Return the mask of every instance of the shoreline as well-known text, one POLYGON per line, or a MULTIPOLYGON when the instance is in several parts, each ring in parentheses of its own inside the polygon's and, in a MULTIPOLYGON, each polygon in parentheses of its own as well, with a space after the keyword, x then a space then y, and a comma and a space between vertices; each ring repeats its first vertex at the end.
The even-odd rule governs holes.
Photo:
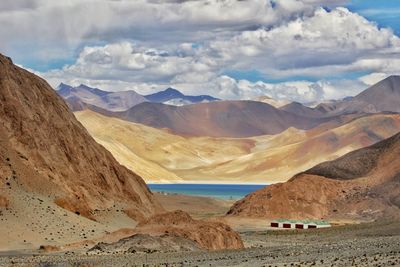
POLYGON ((169 181, 171 182, 165 181, 145 181, 146 185, 236 185, 240 186, 253 185, 268 186, 277 183, 281 183, 286 181, 281 181, 267 184, 265 183, 233 183, 229 181, 220 181, 216 182, 210 181, 169 181))
POLYGON ((211 198, 219 200, 233 201, 237 201, 244 198, 245 196, 270 185, 258 184, 177 184, 147 184, 150 190, 154 193, 158 193, 168 195, 182 195, 196 197, 202 197, 211 198))

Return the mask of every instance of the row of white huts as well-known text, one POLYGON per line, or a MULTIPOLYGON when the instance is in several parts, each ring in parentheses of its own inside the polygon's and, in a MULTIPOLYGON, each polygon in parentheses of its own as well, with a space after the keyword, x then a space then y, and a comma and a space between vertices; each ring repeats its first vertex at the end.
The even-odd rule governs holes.
POLYGON ((309 220, 294 220, 280 219, 276 219, 278 220, 271 221, 271 225, 270 226, 274 228, 293 229, 307 229, 326 228, 331 227, 330 223, 325 221, 309 220))

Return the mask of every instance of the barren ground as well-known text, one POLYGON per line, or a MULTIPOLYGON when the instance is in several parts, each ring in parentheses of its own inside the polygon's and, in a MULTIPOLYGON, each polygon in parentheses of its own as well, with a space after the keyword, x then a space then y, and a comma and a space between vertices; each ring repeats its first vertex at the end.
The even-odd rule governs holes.
POLYGON ((328 229, 307 231, 273 231, 241 232, 242 237, 247 245, 247 249, 232 251, 204 252, 168 253, 99 255, 93 256, 78 254, 62 254, 27 256, 6 256, 0 257, 0 266, 27 266, 400 266, 400 222, 382 222, 377 223, 345 226, 328 229))
MULTIPOLYGON (((379 222, 363 224, 338 226, 329 229, 307 230, 270 230, 266 221, 257 219, 239 218, 232 217, 223 219, 240 233, 246 248, 241 250, 236 250, 209 252, 204 251, 169 253, 147 253, 100 255, 86 255, 85 250, 80 249, 73 251, 50 254, 28 251, 17 251, 1 252, 0 257, 0 266, 400 266, 400 222, 379 222)), ((193 217, 214 219, 229 208, 228 202, 206 198, 175 195, 166 196, 162 195, 157 195, 167 210, 180 209, 189 211, 193 217)))

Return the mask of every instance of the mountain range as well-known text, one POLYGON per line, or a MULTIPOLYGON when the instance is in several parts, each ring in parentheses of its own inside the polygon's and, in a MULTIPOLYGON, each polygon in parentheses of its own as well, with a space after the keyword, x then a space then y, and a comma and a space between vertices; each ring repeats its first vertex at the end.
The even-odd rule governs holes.
MULTIPOLYGON (((160 129, 168 129, 176 134, 190 136, 230 137, 237 138, 276 134, 280 133, 291 127, 305 130, 313 128, 323 123, 338 120, 343 116, 351 114, 358 116, 383 112, 398 112, 399 108, 395 105, 396 101, 400 101, 400 76, 392 76, 372 86, 357 96, 321 104, 312 109, 300 103, 294 102, 284 105, 278 108, 264 102, 239 100, 235 101, 217 101, 180 106, 172 106, 161 103, 143 102, 124 111, 114 112, 89 102, 83 103, 81 99, 73 98, 66 98, 70 105, 75 111, 90 109, 104 115, 114 117, 160 129)), ((152 95, 151 100, 156 101, 168 100, 167 96, 176 94, 175 90, 168 89, 158 94, 152 95)), ((201 95, 197 100, 203 99, 201 95)))
POLYGON ((269 183, 285 181, 297 173, 305 170, 321 162, 338 158, 346 153, 378 142, 400 131, 400 114, 371 114, 360 117, 352 115, 343 116, 342 119, 322 124, 310 130, 300 130, 291 128, 279 134, 240 138, 190 137, 173 134, 169 131, 150 127, 144 125, 102 115, 89 110, 74 113, 77 118, 97 141, 112 153, 119 162, 138 173, 148 182, 153 183, 185 182, 228 183, 269 183))
POLYGON ((206 95, 194 96, 188 96, 175 89, 171 88, 149 95, 141 95, 132 90, 127 91, 111 92, 106 91, 96 88, 89 87, 82 84, 76 87, 74 87, 61 83, 57 88, 57 93, 66 100, 72 110, 77 111, 90 107, 95 108, 100 108, 111 112, 125 111, 143 102, 164 103, 169 105, 178 106, 204 102, 218 101, 219 99, 206 95))
POLYGON ((305 117, 278 109, 268 104, 254 101, 215 101, 217 102, 202 103, 177 107, 158 103, 142 103, 124 112, 114 112, 116 113, 104 112, 103 114, 161 129, 166 128, 177 134, 191 136, 232 137, 246 137, 280 133, 290 127, 294 127, 300 129, 310 129, 322 123, 337 118, 321 118, 305 117))
MULTIPOLYGON (((333 160, 349 152, 378 142, 400 131, 399 114, 392 111, 379 113, 375 107, 369 114, 368 110, 355 108, 350 112, 334 108, 326 109, 319 106, 313 108, 294 102, 282 106, 278 109, 268 104, 254 101, 220 101, 177 107, 171 106, 160 103, 142 103, 124 112, 111 112, 97 108, 90 107, 83 111, 74 114, 96 140, 108 149, 119 161, 144 177, 146 181, 157 182, 250 182, 267 183, 285 181, 293 175, 326 160, 333 160)), ((394 100, 399 89, 395 84, 399 76, 391 76, 359 95, 369 95, 382 90, 386 100, 392 93, 394 100)), ((350 101, 362 102, 358 96, 334 102, 346 104, 350 101)))

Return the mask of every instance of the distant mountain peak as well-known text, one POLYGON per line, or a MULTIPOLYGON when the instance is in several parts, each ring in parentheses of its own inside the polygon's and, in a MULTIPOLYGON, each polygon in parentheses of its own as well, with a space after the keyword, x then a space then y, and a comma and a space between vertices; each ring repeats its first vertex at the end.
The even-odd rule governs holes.
POLYGON ((73 87, 69 85, 64 83, 61 83, 57 86, 56 90, 60 90, 69 88, 73 88, 73 87))
POLYGON ((170 87, 169 87, 163 91, 168 92, 175 92, 182 93, 180 91, 174 88, 170 87))
POLYGON ((400 75, 392 75, 386 78, 387 79, 393 79, 400 80, 400 75))
POLYGON ((69 85, 62 82, 57 86, 60 87, 73 87, 69 85))
POLYGON ((158 103, 170 103, 174 102, 185 103, 191 103, 210 102, 218 100, 220 100, 211 96, 205 95, 192 96, 186 95, 174 88, 170 87, 162 91, 147 95, 145 97, 148 101, 158 103))
POLYGON ((74 88, 72 86, 62 83, 60 83, 56 89, 57 92, 60 96, 65 97, 69 97, 71 93, 71 92, 74 88))
POLYGON ((371 87, 372 88, 376 87, 380 85, 384 85, 386 89, 396 89, 400 90, 400 76, 398 75, 391 75, 384 79, 371 86, 366 90, 364 91, 368 91, 371 87))
POLYGON ((147 101, 143 96, 137 93, 133 90, 116 92, 104 91, 100 89, 90 87, 84 84, 74 87, 61 83, 58 87, 57 93, 65 99, 70 104, 70 108, 75 111, 80 110, 82 105, 77 105, 77 103, 82 103, 87 104, 111 111, 123 111, 128 109, 136 105, 147 101))
POLYGON ((80 85, 76 87, 83 88, 87 88, 94 89, 94 88, 84 84, 80 84, 80 85))
POLYGON ((391 90, 392 91, 400 91, 400 76, 396 75, 392 75, 381 81, 381 83, 386 83, 387 85, 387 89, 391 90))
POLYGON ((184 94, 178 90, 171 87, 170 87, 165 90, 160 92, 166 92, 164 93, 172 95, 176 97, 180 97, 184 96, 184 94))
MULTIPOLYGON (((367 89, 355 97, 355 99, 361 100, 365 101, 369 103, 373 103, 380 102, 381 104, 385 104, 381 102, 397 102, 391 104, 396 104, 400 98, 400 76, 396 75, 392 75, 371 86, 367 89)), ((386 111, 390 111, 383 109, 379 108, 379 110, 386 111)))

